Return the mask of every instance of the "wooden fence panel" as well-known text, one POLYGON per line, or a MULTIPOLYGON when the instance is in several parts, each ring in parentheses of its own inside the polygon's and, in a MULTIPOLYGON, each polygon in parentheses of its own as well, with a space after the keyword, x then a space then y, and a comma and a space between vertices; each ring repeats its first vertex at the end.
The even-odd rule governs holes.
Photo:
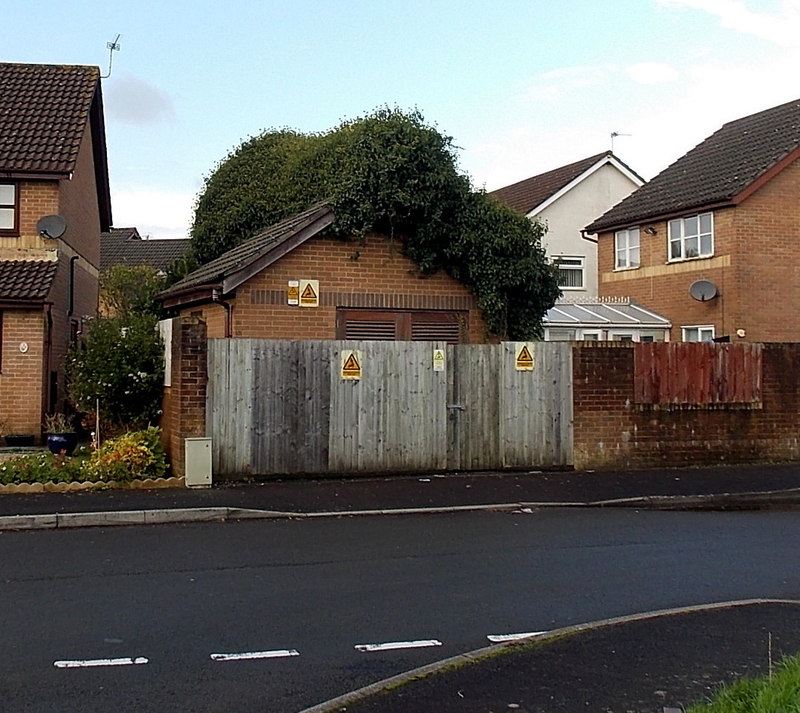
POLYGON ((447 369, 449 388, 447 399, 447 441, 449 445, 447 456, 447 468, 453 470, 471 470, 490 469, 502 467, 502 460, 498 435, 499 429, 500 380, 501 358, 498 345, 452 345, 447 348, 447 369))
POLYGON ((566 466, 572 463, 572 347, 567 342, 537 342, 531 348, 534 364, 532 371, 517 371, 516 366, 516 346, 513 342, 500 345, 502 352, 502 378, 499 431, 504 468, 528 467, 532 464, 542 467, 566 466))
POLYGON ((208 433, 213 437, 214 471, 217 475, 425 471, 528 468, 570 464, 571 458, 571 352, 568 344, 535 344, 533 372, 516 372, 514 345, 447 345, 443 342, 295 341, 232 339, 209 341, 208 433), (358 350, 362 378, 350 381, 342 378, 342 354, 348 350, 358 350), (445 352, 444 370, 434 370, 434 349, 445 352))
POLYGON ((330 389, 330 373, 329 344, 324 342, 259 341, 253 344, 254 357, 253 408, 254 423, 252 452, 255 472, 276 474, 324 472, 327 468, 330 389))
POLYGON ((331 375, 331 394, 329 460, 331 470, 338 472, 443 470, 446 466, 445 425, 446 375, 432 369, 434 347, 444 349, 444 343, 341 341, 332 343, 333 367, 341 365, 342 351, 359 350, 362 375, 359 380, 343 380, 339 369, 333 368, 331 375))
POLYGON ((723 404, 758 405, 761 399, 762 369, 762 344, 665 343, 645 343, 634 346, 634 401, 641 404, 684 406, 697 406, 723 404))
POLYGON ((232 474, 248 474, 253 472, 252 443, 253 409, 253 340, 211 339, 208 344, 209 380, 207 395, 207 431, 212 437, 212 466, 215 473, 232 474))

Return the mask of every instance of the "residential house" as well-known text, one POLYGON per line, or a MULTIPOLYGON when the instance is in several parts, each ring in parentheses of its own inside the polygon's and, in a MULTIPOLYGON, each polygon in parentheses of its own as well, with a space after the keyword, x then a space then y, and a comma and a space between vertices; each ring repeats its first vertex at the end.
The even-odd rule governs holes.
POLYGON ((558 265, 562 295, 557 304, 543 317, 544 337, 547 341, 571 340, 664 341, 668 339, 669 321, 663 317, 640 307, 626 299, 611 299, 609 304, 597 299, 597 243, 595 237, 584 233, 584 226, 644 184, 644 180, 611 152, 607 151, 493 191, 492 195, 533 220, 539 220, 548 228, 542 242, 548 258, 558 265))
POLYGON ((96 314, 98 297, 99 234, 112 224, 100 73, 97 67, 0 63, 0 315, 2 339, 0 354, 0 417, 11 431, 40 434, 43 413, 62 409, 64 394, 63 361, 69 345, 76 339, 83 320, 96 314))
POLYGON ((120 264, 133 267, 143 265, 147 265, 164 275, 172 263, 186 254, 192 242, 188 239, 143 239, 135 227, 111 228, 100 235, 100 270, 104 271, 114 265, 120 264))
POLYGON ((800 309, 800 99, 728 123, 619 204, 588 225, 586 231, 598 234, 599 290, 600 296, 629 296, 641 304, 671 318, 673 340, 694 341, 720 340, 777 341, 800 341, 800 324, 795 317, 800 309))
POLYGON ((541 221, 548 228, 542 243, 548 257, 558 264, 560 272, 559 283, 564 295, 583 298, 597 297, 597 276, 596 241, 582 232, 585 225, 599 216, 634 191, 644 183, 643 179, 621 161, 611 151, 607 151, 493 191, 491 195, 532 219, 541 221))
POLYGON ((241 337, 283 339, 349 339, 446 341, 452 343, 486 341, 486 328, 474 296, 466 287, 441 271, 430 275, 422 275, 414 262, 403 255, 400 241, 372 233, 361 239, 345 240, 331 235, 326 230, 334 220, 333 208, 323 203, 272 226, 196 270, 161 294, 163 306, 175 314, 200 316, 206 320, 209 337, 241 337))

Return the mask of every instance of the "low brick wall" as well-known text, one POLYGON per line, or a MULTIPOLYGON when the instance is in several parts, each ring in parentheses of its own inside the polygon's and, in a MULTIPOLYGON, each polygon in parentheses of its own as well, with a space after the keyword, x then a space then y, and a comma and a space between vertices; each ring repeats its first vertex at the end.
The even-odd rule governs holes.
POLYGON ((574 445, 574 465, 576 469, 619 469, 752 462, 800 459, 800 344, 764 344, 763 352, 762 400, 760 408, 743 408, 739 405, 667 409, 634 403, 634 347, 596 346, 576 346, 573 351, 574 445))

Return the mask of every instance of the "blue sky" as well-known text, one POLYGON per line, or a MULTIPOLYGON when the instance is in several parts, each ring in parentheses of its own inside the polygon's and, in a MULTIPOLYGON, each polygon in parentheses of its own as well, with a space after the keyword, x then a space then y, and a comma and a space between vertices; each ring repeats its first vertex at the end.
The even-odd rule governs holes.
POLYGON ((114 223, 159 238, 187 236, 194 201, 206 175, 242 140, 272 128, 289 127, 307 132, 324 131, 385 105, 417 110, 459 147, 459 164, 476 186, 493 189, 611 148, 611 131, 629 135, 615 138, 614 153, 648 179, 728 121, 800 97, 800 0, 563 0, 556 2, 509 0, 475 4, 445 0, 408 0, 404 2, 304 0, 150 1, 89 0, 73 3, 32 0, 6 4, 1 61, 97 65, 108 71, 108 43, 121 34, 111 76, 103 82, 114 223))

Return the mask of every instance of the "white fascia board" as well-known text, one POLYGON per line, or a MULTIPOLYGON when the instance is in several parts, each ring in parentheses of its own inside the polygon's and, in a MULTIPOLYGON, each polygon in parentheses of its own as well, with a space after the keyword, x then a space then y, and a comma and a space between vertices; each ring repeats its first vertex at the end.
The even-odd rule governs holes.
POLYGON ((643 186, 643 181, 611 156, 604 156, 592 166, 552 195, 540 204, 527 213, 527 217, 534 218, 540 213, 605 165, 608 164, 616 168, 639 187, 643 186))

